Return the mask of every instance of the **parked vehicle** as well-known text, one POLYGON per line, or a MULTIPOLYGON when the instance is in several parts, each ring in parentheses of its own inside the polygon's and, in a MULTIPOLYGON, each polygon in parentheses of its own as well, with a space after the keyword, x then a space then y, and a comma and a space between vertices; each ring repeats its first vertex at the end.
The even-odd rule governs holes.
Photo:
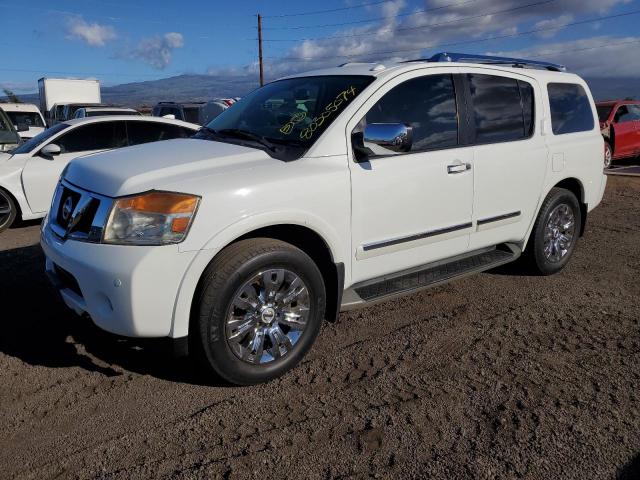
MULTIPOLYGON (((21 141, 19 133, 8 116, 0 106, 0 152, 3 152, 11 150, 17 147, 21 141)), ((0 205, 0 212, 2 208, 2 205, 0 205)), ((26 127, 22 127, 23 130, 26 127)))
POLYGON ((140 116, 141 114, 136 110, 131 108, 113 107, 82 107, 77 110, 74 115, 74 118, 80 118, 102 116, 125 115, 129 115, 140 116))
POLYGON ((531 269, 547 276, 566 266, 584 229, 587 213, 600 203, 606 182, 602 167, 603 140, 598 128, 596 109, 586 82, 559 66, 519 59, 442 54, 433 58, 390 65, 348 64, 281 79, 254 91, 204 127, 195 137, 99 154, 73 161, 62 177, 41 234, 47 271, 67 304, 77 312, 85 312, 104 330, 135 337, 169 337, 198 357, 204 365, 232 383, 251 384, 271 379, 294 367, 311 347, 324 319, 335 318, 339 311, 364 306, 514 261, 524 252, 531 269))
POLYGON ((42 132, 46 128, 44 119, 40 111, 36 105, 23 103, 2 103, 0 106, 5 112, 18 132, 22 139, 29 139, 42 132))
POLYGON ((189 137, 197 131, 199 126, 184 122, 148 117, 108 116, 71 120, 59 123, 19 146, 9 153, 0 154, 0 232, 9 227, 17 217, 26 220, 44 217, 51 204, 52 197, 61 173, 73 158, 101 151, 169 139, 189 137))
POLYGON ((81 109, 86 108, 98 108, 107 107, 109 106, 100 103, 96 104, 76 103, 71 103, 69 104, 65 104, 64 106, 61 120, 63 121, 70 120, 78 117, 75 117, 76 112, 81 109))
MULTIPOLYGON (((51 126, 58 122, 63 120, 62 116, 64 105, 73 103, 94 104, 101 104, 101 99, 100 84, 98 80, 92 79, 72 79, 50 78, 40 78, 38 81, 40 104, 40 111, 44 113, 48 125, 51 126)), ((73 117, 68 117, 63 119, 65 120, 73 117)))
POLYGON ((640 101, 620 101, 600 102, 596 104, 602 133, 605 140, 605 168, 610 168, 614 160, 640 156, 640 101))
POLYGON ((191 123, 195 123, 200 125, 204 125, 208 123, 221 113, 228 108, 228 105, 220 101, 213 101, 209 102, 196 102, 188 103, 160 102, 153 108, 153 116, 183 120, 191 123))

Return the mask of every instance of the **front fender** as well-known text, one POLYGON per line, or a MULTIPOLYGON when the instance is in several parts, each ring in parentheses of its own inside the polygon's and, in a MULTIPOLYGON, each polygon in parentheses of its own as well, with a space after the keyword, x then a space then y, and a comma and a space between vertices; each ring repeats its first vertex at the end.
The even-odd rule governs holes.
POLYGON ((261 228, 282 225, 296 225, 308 228, 316 233, 323 239, 330 250, 334 263, 343 262, 346 266, 350 266, 350 262, 345 262, 345 255, 348 255, 348 245, 344 246, 335 230, 322 219, 310 213, 298 211, 281 211, 260 214, 244 218, 220 230, 206 242, 193 259, 181 281, 175 304, 170 338, 178 338, 186 336, 188 332, 193 297, 203 272, 216 255, 227 246, 239 238, 261 228))

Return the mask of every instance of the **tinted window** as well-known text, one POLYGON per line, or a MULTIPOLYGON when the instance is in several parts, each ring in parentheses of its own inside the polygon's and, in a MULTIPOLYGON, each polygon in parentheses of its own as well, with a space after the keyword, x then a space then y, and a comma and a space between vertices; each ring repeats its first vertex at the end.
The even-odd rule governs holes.
POLYGON ((362 128, 367 124, 380 123, 402 123, 410 125, 413 130, 412 151, 451 147, 458 144, 458 131, 457 112, 454 83, 451 75, 430 75, 409 80, 393 88, 378 101, 365 116, 362 128))
POLYGON ((472 99, 477 143, 503 142, 519 140, 529 136, 533 127, 533 92, 531 86, 525 82, 519 82, 515 79, 488 75, 468 74, 471 95, 472 99))
POLYGON ((91 123, 76 128, 56 139, 54 143, 60 146, 62 153, 70 153, 86 151, 117 148, 126 146, 126 136, 124 122, 120 121, 110 122, 91 123))
POLYGON ((129 145, 134 145, 170 139, 177 138, 186 138, 196 133, 188 129, 178 126, 153 122, 135 121, 127 121, 127 130, 129 141, 129 145))
POLYGON ((634 105, 621 105, 617 110, 614 116, 614 122, 619 123, 623 123, 640 120, 640 108, 634 105))
POLYGON ((556 135, 593 130, 594 126, 594 119, 593 114, 589 100, 582 86, 576 84, 554 83, 549 83, 548 89, 552 121, 552 131, 556 135))

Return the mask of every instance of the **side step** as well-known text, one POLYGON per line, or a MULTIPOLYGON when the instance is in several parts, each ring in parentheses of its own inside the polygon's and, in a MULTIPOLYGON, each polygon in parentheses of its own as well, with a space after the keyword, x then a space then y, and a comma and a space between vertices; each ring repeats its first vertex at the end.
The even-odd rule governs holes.
POLYGON ((513 244, 506 244, 472 252, 441 261, 356 284, 344 292, 341 310, 345 311, 406 294, 445 283, 459 278, 491 269, 515 260, 521 255, 521 249, 513 244))

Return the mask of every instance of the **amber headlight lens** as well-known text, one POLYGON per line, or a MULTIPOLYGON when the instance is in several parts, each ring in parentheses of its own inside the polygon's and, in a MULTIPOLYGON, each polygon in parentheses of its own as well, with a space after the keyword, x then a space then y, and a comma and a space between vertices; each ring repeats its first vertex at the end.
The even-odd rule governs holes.
POLYGON ((199 197, 187 194, 164 192, 151 192, 140 195, 117 199, 114 204, 105 228, 103 239, 104 243, 140 245, 157 245, 179 243, 186 237, 199 203, 199 197))

